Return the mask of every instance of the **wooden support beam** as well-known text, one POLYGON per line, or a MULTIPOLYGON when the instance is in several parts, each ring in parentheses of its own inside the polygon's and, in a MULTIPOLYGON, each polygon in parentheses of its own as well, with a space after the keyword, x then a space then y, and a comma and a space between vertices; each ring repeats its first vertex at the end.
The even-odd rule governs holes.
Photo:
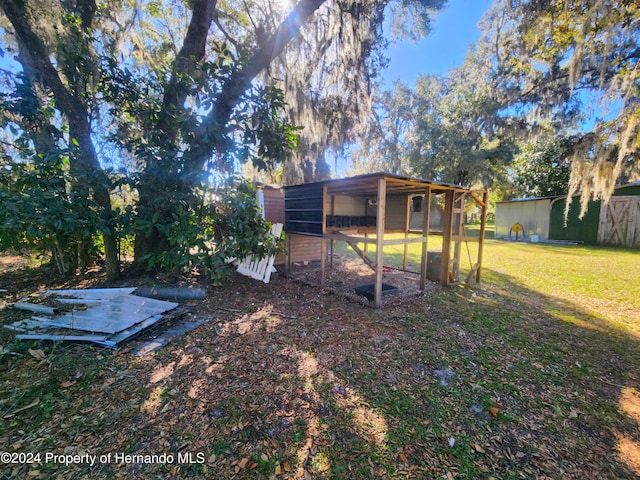
POLYGON ((323 236, 321 240, 321 257, 320 274, 321 276, 320 283, 321 289, 325 287, 326 266, 327 248, 327 240, 325 237, 326 231, 327 209, 327 185, 326 182, 323 186, 322 201, 323 208, 322 209, 322 232, 323 236))
POLYGON ((331 233, 327 233, 324 235, 326 239, 333 240, 338 240, 348 242, 360 243, 365 244, 376 244, 376 239, 372 238, 368 238, 367 236, 349 235, 344 233, 338 232, 333 232, 331 233))
POLYGON ((356 243, 348 241, 347 242, 347 243, 354 251, 364 262, 367 266, 369 266, 376 273, 375 262, 371 260, 363 250, 358 247, 356 243))
MULTIPOLYGON (((408 239, 409 231, 410 227, 411 213, 411 201, 412 203, 411 195, 407 195, 405 218, 405 227, 404 236, 405 240, 408 239)), ((406 271, 407 265, 408 247, 408 243, 405 242, 404 246, 403 255, 403 260, 402 269, 406 271)))
POLYGON ((285 270, 287 274, 290 274, 291 270, 292 262, 292 235, 288 233, 285 233, 286 238, 286 242, 287 248, 286 246, 285 265, 285 270))
POLYGON ((409 238, 405 238, 384 240, 383 243, 385 246, 394 245, 405 245, 424 242, 424 238, 422 237, 413 237, 409 238))
POLYGON ((479 234, 479 239, 477 264, 478 266, 476 273, 476 282, 480 283, 481 279, 483 252, 484 239, 486 227, 486 222, 488 199, 488 192, 485 190, 483 193, 483 205, 481 209, 481 226, 479 234))
POLYGON ((377 210, 376 233, 376 268, 374 290, 374 300, 376 308, 380 308, 382 304, 382 290, 383 268, 384 258, 383 245, 385 229, 386 201, 386 178, 381 176, 378 180, 377 197, 377 210))
MULTIPOLYGON (((360 236, 350 235, 338 232, 328 233, 324 237, 329 240, 335 240, 358 244, 377 244, 377 239, 360 236)), ((407 244, 420 243, 424 241, 424 237, 410 237, 406 239, 402 238, 398 239, 391 239, 383 240, 383 245, 403 245, 407 244)))
MULTIPOLYGON (((334 262, 334 241, 332 238, 330 241, 330 269, 333 270, 334 262)), ((331 195, 331 216, 335 215, 335 195, 331 195)), ((326 221, 325 223, 325 234, 326 232, 326 221)))
POLYGON ((445 193, 445 208, 443 216, 443 241, 441 257, 440 283, 443 285, 449 285, 450 281, 449 276, 449 266, 451 259, 451 244, 453 224, 454 204, 454 190, 450 190, 445 193))
POLYGON ((455 239, 464 236, 464 209, 465 193, 457 192, 454 193, 453 224, 453 233, 452 240, 454 244, 454 259, 452 262, 452 274, 455 282, 459 281, 459 276, 461 253, 462 248, 459 240, 455 239))
POLYGON ((420 290, 424 291, 426 287, 428 253, 428 238, 430 231, 430 222, 431 188, 427 187, 425 190, 425 196, 423 202, 423 221, 422 236, 423 240, 421 261, 420 280, 420 290))
POLYGON ((486 205, 486 201, 482 200, 479 199, 475 193, 476 192, 471 192, 467 194, 475 201, 477 205, 481 207, 485 207, 486 205))
POLYGON ((453 235, 452 240, 452 241, 457 242, 479 242, 480 239, 478 237, 474 237, 462 236, 453 235))

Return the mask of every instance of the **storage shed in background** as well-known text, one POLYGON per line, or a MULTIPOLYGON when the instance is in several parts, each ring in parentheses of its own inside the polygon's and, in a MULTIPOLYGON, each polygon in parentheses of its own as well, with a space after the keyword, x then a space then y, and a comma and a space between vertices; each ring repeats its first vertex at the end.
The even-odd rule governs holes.
POLYGON ((505 202, 499 202, 496 204, 495 217, 495 238, 505 238, 514 237, 512 230, 513 226, 517 224, 522 225, 525 234, 525 238, 530 239, 536 235, 543 241, 549 239, 549 219, 551 208, 551 203, 557 197, 548 197, 544 198, 520 199, 505 202))
POLYGON ((420 276, 420 287, 424 289, 427 273, 427 247, 429 234, 442 234, 443 244, 440 260, 439 282, 446 285, 451 282, 449 269, 453 259, 454 274, 459 262, 461 242, 479 241, 478 256, 475 268, 472 272, 478 282, 481 277, 482 249, 487 206, 487 191, 475 192, 457 185, 452 185, 385 173, 376 173, 346 178, 284 187, 285 217, 285 230, 287 238, 288 268, 310 244, 319 246, 319 259, 321 263, 320 283, 324 286, 327 255, 333 256, 333 242, 345 241, 375 273, 374 300, 378 308, 381 304, 384 247, 388 245, 405 245, 403 269, 406 268, 407 248, 410 243, 422 243, 422 256, 420 276), (466 199, 475 202, 481 209, 481 229, 479 238, 466 238, 464 231, 464 206, 466 199), (436 196, 442 196, 444 207, 437 226, 431 221, 432 199, 436 196), (360 245, 376 245, 375 259, 370 259, 360 245), (402 238, 384 238, 388 233, 402 233, 402 238))
POLYGON ((539 235, 540 241, 571 241, 594 245, 605 245, 631 247, 640 247, 640 183, 636 182, 616 188, 610 200, 606 203, 600 200, 590 201, 585 215, 580 219, 580 199, 578 195, 572 198, 567 218, 565 223, 566 196, 529 199, 518 199, 506 202, 498 202, 496 206, 496 219, 495 228, 496 238, 509 237, 509 231, 515 223, 523 225, 527 240, 533 235, 539 235))

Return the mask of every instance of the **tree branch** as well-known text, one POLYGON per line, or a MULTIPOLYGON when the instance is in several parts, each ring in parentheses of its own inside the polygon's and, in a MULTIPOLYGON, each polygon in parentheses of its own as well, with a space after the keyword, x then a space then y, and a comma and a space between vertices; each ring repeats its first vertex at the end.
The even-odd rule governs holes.
POLYGON ((287 17, 280 25, 277 30, 265 43, 223 86, 220 94, 212 109, 203 122, 203 127, 191 143, 190 148, 185 152, 186 168, 186 174, 192 176, 201 170, 214 151, 223 152, 225 148, 224 139, 233 110, 258 74, 262 71, 276 58, 281 55, 287 45, 296 35, 301 27, 326 0, 301 0, 287 17))
POLYGON ((177 116, 184 112, 184 105, 188 91, 187 84, 183 83, 180 78, 183 75, 193 77, 200 62, 204 59, 206 51, 206 43, 210 27, 214 17, 217 0, 194 0, 191 18, 183 44, 174 62, 173 72, 169 84, 165 86, 163 101, 163 110, 159 127, 173 142, 177 135, 177 126, 174 121, 177 116))

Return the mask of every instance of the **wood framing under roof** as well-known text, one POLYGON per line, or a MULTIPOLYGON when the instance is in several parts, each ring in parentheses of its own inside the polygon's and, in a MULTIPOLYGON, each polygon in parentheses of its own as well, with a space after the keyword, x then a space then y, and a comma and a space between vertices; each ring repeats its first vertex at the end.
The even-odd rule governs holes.
POLYGON ((424 193, 425 187, 430 187, 433 194, 445 193, 446 191, 469 192, 471 191, 458 185, 454 185, 387 173, 380 172, 378 173, 366 174, 340 179, 330 180, 314 183, 321 184, 327 184, 327 194, 337 194, 351 196, 375 196, 377 193, 378 183, 379 179, 385 179, 387 184, 386 188, 387 194, 417 194, 424 193))
POLYGON ((452 284, 452 275, 456 279, 460 258, 460 246, 462 241, 479 241, 477 261, 467 278, 475 277, 476 281, 480 282, 483 244, 487 207, 487 191, 475 192, 460 186, 380 172, 345 178, 285 187, 285 231, 288 235, 289 259, 292 255, 292 235, 299 235, 320 237, 321 285, 324 287, 327 253, 331 251, 331 265, 333 254, 333 243, 337 240, 344 241, 375 271, 374 298, 376 307, 380 307, 382 299, 382 276, 385 245, 405 245, 403 266, 406 270, 407 245, 411 243, 422 242, 422 254, 420 278, 420 288, 424 289, 427 277, 428 238, 430 234, 443 234, 443 244, 440 260, 439 282, 444 285, 452 284), (481 226, 479 238, 466 238, 463 219, 465 198, 476 203, 481 211, 481 226), (409 237, 409 233, 417 233, 411 226, 410 212, 412 196, 424 197, 420 237, 409 237), (441 220, 441 229, 431 231, 430 226, 431 198, 436 195, 444 195, 444 210, 441 220), (371 260, 358 244, 376 244, 376 258, 371 260), (404 233, 404 238, 384 239, 387 233, 404 233), (450 263, 454 269, 450 273, 450 263))

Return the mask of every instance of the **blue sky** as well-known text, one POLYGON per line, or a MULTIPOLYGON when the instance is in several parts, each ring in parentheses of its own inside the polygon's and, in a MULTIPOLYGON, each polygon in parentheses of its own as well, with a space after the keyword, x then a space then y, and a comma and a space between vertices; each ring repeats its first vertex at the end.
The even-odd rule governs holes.
POLYGON ((389 86, 394 80, 399 79, 406 84, 412 86, 419 75, 434 74, 444 74, 450 70, 462 64, 469 46, 475 44, 480 35, 477 25, 483 14, 492 5, 492 0, 450 0, 447 6, 433 20, 431 33, 427 37, 416 43, 409 41, 401 41, 389 47, 388 54, 390 58, 390 65, 383 74, 383 82, 389 86))

